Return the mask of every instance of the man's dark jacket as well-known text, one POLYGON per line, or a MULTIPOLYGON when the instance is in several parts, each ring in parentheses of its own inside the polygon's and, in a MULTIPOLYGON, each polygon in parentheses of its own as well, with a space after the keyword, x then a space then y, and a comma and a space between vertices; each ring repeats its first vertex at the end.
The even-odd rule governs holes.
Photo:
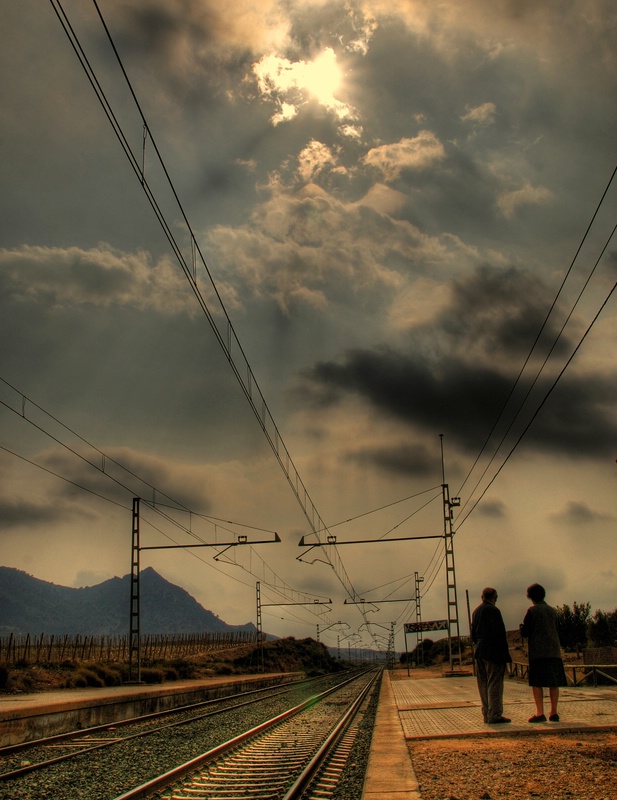
POLYGON ((499 664, 508 663, 512 661, 509 651, 505 627, 500 610, 493 604, 486 600, 473 611, 471 630, 472 640, 475 646, 474 653, 474 658, 478 660, 484 660, 499 664))

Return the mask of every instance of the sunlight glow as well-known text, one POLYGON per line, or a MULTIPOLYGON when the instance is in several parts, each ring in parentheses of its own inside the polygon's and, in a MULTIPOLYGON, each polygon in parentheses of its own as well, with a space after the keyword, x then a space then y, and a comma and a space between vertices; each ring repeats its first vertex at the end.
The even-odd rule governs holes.
POLYGON ((334 96, 340 85, 342 76, 340 68, 337 63, 335 53, 331 48, 327 48, 319 57, 312 62, 307 63, 301 62, 303 68, 299 77, 299 85, 315 96, 320 103, 327 107, 334 107, 338 102, 334 96))
POLYGON ((349 106, 334 96, 342 84, 342 72, 337 62, 336 55, 332 48, 327 48, 312 61, 292 61, 273 54, 264 57, 252 66, 261 92, 277 102, 280 110, 271 118, 274 124, 291 120, 297 113, 300 106, 305 103, 308 95, 314 97, 322 106, 335 113, 340 120, 353 120, 355 116, 349 106))

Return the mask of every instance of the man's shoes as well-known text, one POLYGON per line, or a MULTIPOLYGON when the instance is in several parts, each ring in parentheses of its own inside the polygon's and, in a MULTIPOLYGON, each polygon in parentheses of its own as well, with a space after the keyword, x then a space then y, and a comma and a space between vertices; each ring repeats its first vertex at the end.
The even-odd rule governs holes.
POLYGON ((501 724, 510 723, 511 719, 502 716, 491 721, 487 724, 501 724))
POLYGON ((555 713, 556 714, 551 714, 549 717, 549 721, 554 722, 559 722, 560 720, 559 714, 555 713))
MULTIPOLYGON (((543 714, 539 715, 533 715, 533 716, 529 718, 528 722, 531 723, 535 723, 546 722, 546 716, 543 714)), ((555 720, 553 721, 557 721, 559 720, 555 720)))

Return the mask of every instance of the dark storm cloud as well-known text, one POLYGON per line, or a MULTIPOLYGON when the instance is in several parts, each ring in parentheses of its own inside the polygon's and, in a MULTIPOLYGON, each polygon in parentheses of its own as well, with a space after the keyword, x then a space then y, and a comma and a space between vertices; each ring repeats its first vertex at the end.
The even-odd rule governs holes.
POLYGON ((70 522, 80 518, 92 519, 92 515, 85 510, 77 508, 73 505, 67 506, 58 503, 57 498, 50 499, 48 504, 30 502, 26 500, 17 501, 6 498, 0 498, 0 516, 4 530, 26 527, 39 528, 44 526, 70 522))
POLYGON ((490 501, 483 500, 477 507, 476 515, 494 519, 504 519, 507 515, 507 509, 504 503, 498 500, 490 501))
MULTIPOLYGON (((510 444, 523 431, 551 385, 552 378, 541 378, 532 389, 525 374, 508 402, 509 396, 543 319, 546 292, 540 281, 515 270, 498 271, 483 267, 469 278, 453 283, 451 301, 430 323, 410 328, 407 348, 382 347, 349 350, 340 361, 321 361, 305 374, 308 400, 325 407, 342 403, 346 395, 362 398, 384 417, 397 418, 418 429, 445 433, 468 452, 479 450, 502 410, 506 409, 496 435, 511 426, 510 444), (528 394, 528 399, 517 421, 513 423, 513 412, 528 394)), ((540 451, 578 455, 607 453, 617 434, 613 405, 617 387, 617 376, 590 372, 583 374, 568 371, 532 425, 525 442, 540 451)), ((563 345, 553 350, 554 357, 573 348, 564 336, 563 345)), ((549 340, 555 335, 549 322, 545 329, 549 340)))
POLYGON ((490 360, 501 357, 508 358, 526 356, 543 326, 542 336, 538 343, 541 352, 546 352, 551 343, 558 340, 554 352, 559 354, 570 349, 566 338, 558 339, 558 321, 555 314, 544 324, 552 299, 545 284, 535 276, 514 268, 500 270, 484 265, 471 274, 453 282, 451 289, 452 297, 451 303, 426 328, 426 334, 431 330, 443 331, 449 340, 449 347, 463 353, 472 345, 479 356, 478 345, 490 360))
POLYGON ((437 474, 439 467, 435 460, 434 453, 429 452, 423 445, 401 445, 389 447, 384 445, 377 447, 367 447, 355 450, 347 454, 346 459, 350 461, 355 461, 361 464, 372 464, 393 474, 424 477, 437 474))
POLYGON ((424 358, 385 348, 349 351, 342 363, 322 362, 316 365, 308 376, 310 381, 329 392, 335 387, 342 393, 352 393, 366 400, 381 413, 430 430, 448 433, 459 443, 474 447, 487 429, 487 422, 506 399, 510 383, 507 378, 491 369, 470 369, 453 358, 443 358, 433 364, 424 358))
POLYGON ((118 42, 120 51, 138 67, 145 59, 157 71, 159 80, 172 86, 186 96, 194 92, 198 86, 202 91, 209 85, 221 89, 229 86, 229 78, 238 70, 243 71, 252 55, 272 45, 284 36, 288 24, 275 3, 267 0, 260 10, 251 3, 237 2, 232 13, 213 0, 185 0, 172 4, 157 0, 147 3, 121 0, 110 15, 115 25, 113 34, 118 42), (273 24, 269 27, 266 18, 273 24))
POLYGON ((565 508, 550 516, 553 522, 559 525, 570 525, 574 526, 589 525, 600 522, 614 522, 615 518, 613 515, 598 512, 591 508, 588 504, 578 501, 570 501, 565 508))
POLYGON ((58 448, 43 455, 41 460, 45 467, 62 476, 66 480, 60 485, 59 493, 70 498, 83 496, 84 489, 125 506, 133 495, 156 501, 158 489, 158 502, 168 504, 172 501, 179 505, 207 514, 210 506, 207 489, 204 485, 203 475, 186 465, 178 465, 166 459, 160 459, 126 448, 107 448, 104 456, 93 449, 86 450, 82 447, 81 458, 67 450, 58 448))

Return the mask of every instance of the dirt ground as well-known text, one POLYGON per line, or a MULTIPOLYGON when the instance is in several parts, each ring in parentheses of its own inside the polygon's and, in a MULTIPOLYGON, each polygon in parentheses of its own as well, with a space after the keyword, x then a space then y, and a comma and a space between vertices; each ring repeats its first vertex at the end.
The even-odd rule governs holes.
POLYGON ((543 735, 481 738, 415 741, 410 744, 411 757, 423 800, 522 800, 526 798, 538 798, 542 800, 617 800, 617 733, 608 731, 601 733, 571 733, 543 735))

